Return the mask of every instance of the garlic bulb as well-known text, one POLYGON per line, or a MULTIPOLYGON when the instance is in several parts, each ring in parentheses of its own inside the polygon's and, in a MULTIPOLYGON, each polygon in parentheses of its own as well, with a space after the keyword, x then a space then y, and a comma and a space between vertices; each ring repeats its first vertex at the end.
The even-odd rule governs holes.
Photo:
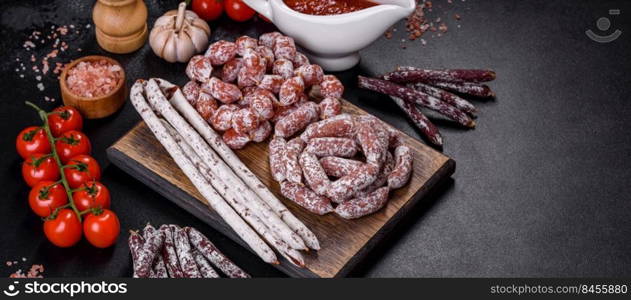
POLYGON ((172 10, 167 12, 162 16, 157 19, 152 30, 149 37, 150 45, 156 55, 164 59, 169 62, 188 62, 192 56, 205 50, 208 44, 210 33, 211 31, 209 25, 194 12, 186 9, 186 2, 181 2, 178 7, 178 10, 172 10))

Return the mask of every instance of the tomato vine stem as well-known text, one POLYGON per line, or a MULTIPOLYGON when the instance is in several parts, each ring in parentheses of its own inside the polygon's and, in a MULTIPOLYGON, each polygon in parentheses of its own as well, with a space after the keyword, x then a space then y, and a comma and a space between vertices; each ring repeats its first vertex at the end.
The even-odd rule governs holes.
POLYGON ((26 101, 25 104, 35 109, 44 123, 42 127, 46 133, 48 139, 51 146, 52 155, 56 162, 60 170, 61 182, 63 185, 66 192, 69 203, 70 206, 75 213, 80 222, 82 222, 81 212, 77 208, 72 197, 72 190, 69 185, 67 179, 65 175, 64 169, 65 165, 63 165, 60 159, 56 149, 54 141, 56 140, 52 134, 48 122, 48 113, 30 101, 26 101))

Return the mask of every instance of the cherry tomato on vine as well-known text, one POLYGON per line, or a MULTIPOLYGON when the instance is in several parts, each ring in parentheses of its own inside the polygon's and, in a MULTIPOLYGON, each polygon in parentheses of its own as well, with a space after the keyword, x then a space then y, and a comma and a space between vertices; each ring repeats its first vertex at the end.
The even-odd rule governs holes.
POLYGON ((223 0, 192 0, 191 7, 194 12, 201 18, 207 21, 211 21, 216 19, 220 17, 224 10, 223 5, 223 0))
POLYGON ((81 130, 83 125, 83 119, 80 113, 76 108, 69 106, 61 106, 54 109, 48 117, 48 121, 51 132, 54 137, 57 137, 68 131, 73 130, 81 130))
POLYGON ((43 226, 45 235, 50 242, 59 247, 63 248, 73 246, 81 239, 82 233, 82 225, 74 211, 70 209, 61 209, 54 219, 49 219, 45 221, 43 226))
POLYGON ((104 209, 96 214, 90 213, 85 217, 83 225, 83 231, 88 241, 94 246, 100 248, 107 248, 115 243, 120 233, 120 223, 115 213, 108 209, 104 209))
POLYGON ((34 213, 41 217, 47 217, 53 213, 55 209, 68 203, 68 200, 66 192, 62 184, 51 181, 42 181, 35 185, 31 190, 28 198, 30 206, 34 213))
POLYGON ((42 181, 57 181, 60 177, 60 173, 59 168, 53 157, 48 154, 36 154, 29 157, 22 165, 22 174, 23 178, 29 187, 33 187, 38 183, 42 181))
POLYGON ((88 137, 84 133, 75 130, 71 130, 62 134, 55 143, 55 146, 60 159, 63 164, 67 164, 72 157, 83 154, 90 154, 91 150, 91 145, 88 137))
POLYGON ((225 0, 225 10, 228 16, 235 21, 239 22, 243 22, 249 20, 255 15, 255 11, 248 6, 241 0, 225 0))
POLYGON ((72 196, 76 207, 79 211, 83 211, 87 209, 94 208, 98 208, 109 209, 110 205, 110 194, 108 189, 101 183, 97 181, 93 181, 84 184, 80 190, 74 192, 72 196))
POLYGON ((17 151, 22 158, 27 159, 31 156, 37 154, 47 154, 51 152, 51 146, 49 142, 44 129, 40 127, 35 126, 31 126, 26 128, 19 133, 16 140, 16 147, 17 151))
POLYGON ((85 154, 81 154, 73 157, 70 159, 64 168, 64 173, 69 185, 73 189, 80 187, 84 183, 94 180, 100 180, 101 175, 99 163, 91 156, 85 154))

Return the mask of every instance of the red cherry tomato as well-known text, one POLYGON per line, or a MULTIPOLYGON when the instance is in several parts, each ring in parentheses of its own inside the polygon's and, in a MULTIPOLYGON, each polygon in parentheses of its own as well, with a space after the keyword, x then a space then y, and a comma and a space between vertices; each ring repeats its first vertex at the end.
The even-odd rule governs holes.
POLYGON ((91 150, 91 145, 88 137, 83 133, 79 131, 72 130, 62 134, 55 143, 55 146, 60 159, 63 164, 67 164, 72 157, 83 154, 90 154, 91 150))
POLYGON ((16 147, 17 151, 22 158, 27 159, 31 156, 37 154, 47 154, 51 152, 51 146, 49 142, 44 129, 40 127, 32 126, 26 128, 19 133, 16 140, 16 147))
POLYGON ((57 137, 66 132, 72 130, 76 130, 80 131, 83 125, 83 121, 82 117, 80 113, 76 108, 69 106, 61 106, 56 108, 55 108, 48 118, 48 121, 51 132, 54 137, 57 137))
POLYGON ((110 206, 110 194, 108 189, 101 183, 97 181, 93 181, 83 185, 83 189, 77 191, 73 193, 72 197, 76 207, 79 211, 83 211, 87 209, 94 208, 99 208, 108 209, 110 206))
POLYGON ((73 157, 70 159, 64 168, 64 173, 69 185, 73 189, 80 187, 84 183, 95 180, 100 180, 101 175, 99 163, 95 159, 90 156, 85 154, 81 154, 73 157))
POLYGON ((115 243, 120 233, 120 223, 115 213, 107 209, 103 209, 100 214, 93 214, 91 213, 86 216, 83 226, 83 230, 87 240, 94 246, 100 248, 107 248, 115 243))
POLYGON ((41 217, 48 217, 56 208, 68 203, 68 200, 66 192, 62 184, 58 183, 56 184, 52 181, 42 181, 35 185, 31 190, 28 198, 30 206, 34 213, 41 217))
POLYGON ((248 6, 241 0, 225 0, 225 9, 228 16, 235 21, 239 22, 243 22, 251 19, 255 15, 255 11, 248 6))
POLYGON ((82 226, 76 214, 70 209, 61 209, 55 218, 45 221, 43 226, 45 235, 50 242, 59 247, 63 248, 73 246, 81 239, 82 233, 82 226))
POLYGON ((31 187, 42 181, 57 181, 60 177, 60 173, 59 168, 53 157, 46 154, 35 154, 28 158, 22 165, 22 175, 26 183, 31 187))
POLYGON ((220 17, 223 12, 223 5, 222 0, 193 0, 191 6, 192 10, 201 18, 207 21, 211 21, 216 19, 220 17))

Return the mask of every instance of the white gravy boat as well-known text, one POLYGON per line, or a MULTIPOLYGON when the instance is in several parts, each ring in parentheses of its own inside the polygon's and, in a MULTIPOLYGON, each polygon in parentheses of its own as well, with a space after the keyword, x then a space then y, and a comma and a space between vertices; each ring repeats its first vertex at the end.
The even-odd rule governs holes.
POLYGON ((318 64, 328 71, 339 71, 346 70, 356 65, 360 58, 358 51, 366 47, 378 38, 391 26, 398 21, 410 15, 416 7, 416 0, 371 0, 379 5, 349 13, 323 16, 304 14, 293 10, 285 4, 283 0, 243 0, 247 5, 273 22, 283 33, 294 38, 296 42, 306 50, 306 54, 313 62, 318 64))

